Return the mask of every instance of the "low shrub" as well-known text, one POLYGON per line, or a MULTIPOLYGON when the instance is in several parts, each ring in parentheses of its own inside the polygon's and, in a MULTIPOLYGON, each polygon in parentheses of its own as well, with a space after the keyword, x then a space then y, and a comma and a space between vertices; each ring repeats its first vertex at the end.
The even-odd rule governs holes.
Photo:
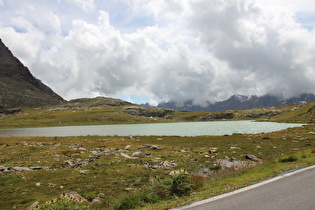
POLYGON ((158 198, 151 188, 147 188, 145 189, 140 191, 136 193, 129 195, 126 196, 120 199, 117 203, 114 208, 116 210, 124 210, 133 209, 146 203, 156 203, 158 200, 158 198))
POLYGON ((172 195, 171 194, 171 189, 172 179, 167 178, 165 179, 158 179, 154 186, 153 185, 153 189, 155 193, 158 197, 159 199, 164 200, 170 199, 172 195))
POLYGON ((84 210, 88 209, 88 204, 84 202, 79 202, 65 196, 61 196, 60 198, 55 198, 51 201, 48 201, 44 204, 40 205, 35 209, 46 210, 56 210, 67 209, 84 210))
MULTIPOLYGON (((119 200, 116 204, 114 208, 116 210, 122 210, 133 209, 137 207, 142 206, 147 203, 155 203, 161 200, 165 200, 169 199, 173 196, 177 196, 179 197, 183 196, 188 195, 193 191, 193 182, 190 176, 182 170, 172 172, 172 178, 157 179, 153 186, 148 187, 136 193, 129 195, 127 195, 119 200)), ((201 181, 200 177, 194 176, 194 182, 196 183, 196 187, 200 187, 203 186, 203 178, 201 181)))

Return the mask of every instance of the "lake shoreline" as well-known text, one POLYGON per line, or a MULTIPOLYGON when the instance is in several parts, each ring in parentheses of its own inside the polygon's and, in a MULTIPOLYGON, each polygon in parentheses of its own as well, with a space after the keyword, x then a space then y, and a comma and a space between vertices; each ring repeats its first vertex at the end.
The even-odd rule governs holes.
POLYGON ((267 133, 282 130, 293 127, 300 127, 307 124, 295 123, 260 122, 259 121, 245 120, 241 120, 239 121, 221 121, 199 122, 181 122, 163 123, 129 124, 101 125, 73 126, 47 127, 23 128, 0 129, 0 137, 7 137, 38 136, 53 137, 57 136, 61 137, 72 136, 86 136, 90 135, 105 136, 174 136, 189 137, 210 135, 211 136, 217 136, 239 134, 248 134, 267 133))

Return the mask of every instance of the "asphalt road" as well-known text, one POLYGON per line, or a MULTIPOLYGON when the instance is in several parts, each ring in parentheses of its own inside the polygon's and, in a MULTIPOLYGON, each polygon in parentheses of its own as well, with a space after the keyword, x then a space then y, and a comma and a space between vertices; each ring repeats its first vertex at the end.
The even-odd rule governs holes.
POLYGON ((233 210, 303 210, 315 210, 315 165, 292 173, 283 175, 270 180, 235 191, 234 192, 218 196, 202 201, 194 203, 188 206, 176 208, 181 210, 185 209, 190 210, 233 210))

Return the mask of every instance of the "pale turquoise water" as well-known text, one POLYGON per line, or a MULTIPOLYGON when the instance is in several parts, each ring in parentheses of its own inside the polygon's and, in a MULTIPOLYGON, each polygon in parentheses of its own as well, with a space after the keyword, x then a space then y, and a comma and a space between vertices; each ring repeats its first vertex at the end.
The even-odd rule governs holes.
POLYGON ((194 122, 172 123, 139 124, 108 125, 80 126, 52 127, 30 128, 0 129, 0 137, 19 136, 44 136, 48 137, 59 136, 85 136, 89 135, 112 136, 116 135, 121 136, 148 136, 152 135, 157 136, 189 136, 212 135, 230 135, 235 133, 252 134, 256 133, 269 132, 286 129, 290 127, 296 127, 304 125, 302 124, 265 122, 244 121, 213 121, 209 122, 194 122))

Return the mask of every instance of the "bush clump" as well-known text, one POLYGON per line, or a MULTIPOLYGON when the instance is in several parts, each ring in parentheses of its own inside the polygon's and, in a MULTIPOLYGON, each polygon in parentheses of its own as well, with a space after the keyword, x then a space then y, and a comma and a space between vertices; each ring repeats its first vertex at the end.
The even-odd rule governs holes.
POLYGON ((181 197, 182 196, 189 195, 193 190, 193 185, 192 181, 190 177, 187 173, 182 170, 174 171, 171 178, 157 179, 156 183, 152 186, 146 188, 138 192, 124 197, 117 202, 114 208, 116 210, 122 210, 133 209, 139 206, 142 206, 147 203, 155 203, 159 200, 167 200, 175 196, 181 197))
POLYGON ((181 196, 189 195, 193 190, 192 185, 193 187, 192 182, 188 174, 184 173, 178 173, 173 176, 172 180, 171 189, 170 187, 171 193, 172 195, 181 196))
POLYGON ((294 162, 298 160, 298 158, 296 156, 292 155, 291 155, 288 157, 279 158, 279 162, 294 162))
POLYGON ((157 195, 153 192, 151 188, 147 188, 131 195, 128 195, 124 197, 118 201, 114 208, 116 210, 124 210, 133 209, 139 206, 141 206, 145 204, 146 203, 155 203, 159 200, 158 199, 157 195))

